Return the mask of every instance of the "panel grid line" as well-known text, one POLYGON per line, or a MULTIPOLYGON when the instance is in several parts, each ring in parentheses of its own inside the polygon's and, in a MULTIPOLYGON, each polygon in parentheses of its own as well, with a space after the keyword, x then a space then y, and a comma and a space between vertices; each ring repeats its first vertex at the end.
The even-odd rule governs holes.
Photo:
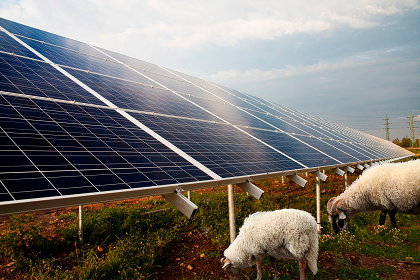
MULTIPOLYGON (((12 141, 19 150, 30 162, 38 171, 48 182, 55 190, 60 196, 62 196, 61 192, 57 189, 39 168, 33 162, 27 155, 16 143, 2 127, 0 127, 0 128, 5 135, 12 141)), ((6 186, 4 186, 9 193, 10 193, 6 186)), ((3 182, 2 184, 4 185, 3 182)))

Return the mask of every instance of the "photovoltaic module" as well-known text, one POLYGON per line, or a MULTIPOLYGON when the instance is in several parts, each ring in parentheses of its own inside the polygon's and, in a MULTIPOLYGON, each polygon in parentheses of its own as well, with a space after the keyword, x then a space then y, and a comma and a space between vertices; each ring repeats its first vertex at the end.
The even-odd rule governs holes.
POLYGON ((328 169, 335 167, 412 156, 409 152, 385 140, 213 83, 156 65, 0 18, 0 214, 4 214, 134 197, 170 193, 176 188, 191 189, 210 187, 307 170, 328 169))

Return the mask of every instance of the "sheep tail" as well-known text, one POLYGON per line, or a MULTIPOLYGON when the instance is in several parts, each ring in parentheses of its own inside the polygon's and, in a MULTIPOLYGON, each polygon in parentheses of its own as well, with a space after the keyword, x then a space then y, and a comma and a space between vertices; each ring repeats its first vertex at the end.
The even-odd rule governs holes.
POLYGON ((311 233, 309 237, 310 241, 310 246, 309 250, 305 256, 309 269, 311 270, 314 275, 317 273, 318 269, 317 265, 318 255, 318 245, 319 247, 318 240, 318 235, 317 231, 311 233))

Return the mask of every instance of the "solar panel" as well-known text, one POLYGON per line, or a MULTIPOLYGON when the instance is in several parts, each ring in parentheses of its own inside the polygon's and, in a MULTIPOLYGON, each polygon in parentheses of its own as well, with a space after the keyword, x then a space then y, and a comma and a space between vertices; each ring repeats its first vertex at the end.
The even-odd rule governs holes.
POLYGON ((294 173, 298 171, 311 171, 392 158, 408 157, 412 154, 389 142, 331 122, 216 84, 156 65, 0 18, 0 214, 12 213, 149 195, 166 194, 183 189, 189 190, 294 173))

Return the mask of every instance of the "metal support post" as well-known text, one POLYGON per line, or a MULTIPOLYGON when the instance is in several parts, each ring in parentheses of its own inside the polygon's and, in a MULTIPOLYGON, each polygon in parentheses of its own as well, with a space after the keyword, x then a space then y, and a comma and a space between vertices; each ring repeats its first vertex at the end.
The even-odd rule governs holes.
POLYGON ((78 232, 79 238, 79 242, 82 244, 84 244, 83 229, 83 205, 80 205, 79 208, 79 228, 78 232))
POLYGON ((282 184, 284 184, 284 176, 280 177, 282 178, 282 184))
POLYGON ((346 168, 345 170, 344 177, 344 181, 345 189, 349 188, 348 187, 348 172, 346 168))
POLYGON ((187 193, 188 197, 189 198, 187 199, 191 201, 191 191, 188 191, 187 193))
POLYGON ((317 228, 318 232, 321 232, 322 227, 321 226, 321 199, 320 182, 320 178, 318 177, 316 177, 316 198, 317 216, 317 228))
POLYGON ((232 244, 236 237, 236 223, 235 210, 234 191, 234 187, 232 184, 228 184, 227 188, 228 192, 228 198, 229 216, 230 236, 230 241, 232 244))

